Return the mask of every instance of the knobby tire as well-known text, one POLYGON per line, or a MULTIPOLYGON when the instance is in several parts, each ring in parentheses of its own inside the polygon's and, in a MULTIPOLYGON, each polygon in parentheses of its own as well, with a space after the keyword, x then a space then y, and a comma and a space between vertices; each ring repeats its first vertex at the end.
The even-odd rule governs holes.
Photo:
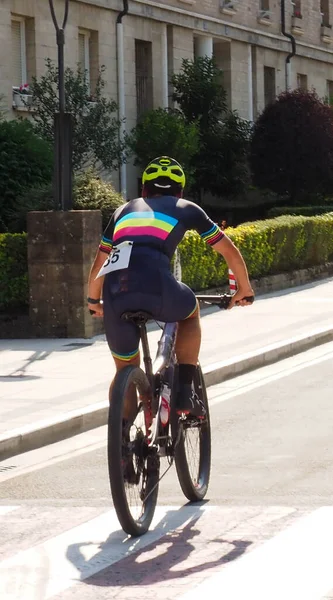
POLYGON ((190 467, 186 452, 186 436, 191 433, 191 429, 186 429, 186 421, 183 425, 178 416, 173 411, 172 422, 172 433, 175 440, 180 426, 182 429, 178 444, 175 449, 175 463, 178 477, 181 488, 188 500, 194 502, 202 500, 205 496, 207 492, 210 478, 211 458, 211 434, 209 409, 206 389, 202 371, 200 365, 197 366, 194 381, 194 389, 203 403, 206 410, 206 417, 197 427, 199 442, 199 459, 198 464, 197 477, 193 477, 191 473, 190 467))
MULTIPOLYGON (((117 373, 114 381, 109 411, 108 426, 108 464, 111 492, 114 505, 119 521, 124 531, 132 536, 139 536, 147 532, 153 518, 158 494, 159 466, 158 459, 151 455, 144 461, 146 472, 146 501, 142 500, 142 513, 138 518, 134 518, 129 507, 126 491, 128 484, 124 480, 122 454, 122 425, 125 395, 129 387, 134 383, 139 393, 145 394, 150 389, 148 378, 143 370, 134 366, 128 366, 117 373)), ((142 448, 145 454, 147 446, 144 441, 142 448)))

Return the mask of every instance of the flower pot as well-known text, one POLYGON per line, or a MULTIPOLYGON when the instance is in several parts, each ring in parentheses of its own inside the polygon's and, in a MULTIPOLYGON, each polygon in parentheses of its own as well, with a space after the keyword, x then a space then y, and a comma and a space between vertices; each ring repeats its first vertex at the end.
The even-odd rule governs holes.
POLYGON ((32 95, 28 94, 24 94, 16 93, 14 92, 13 96, 13 100, 16 107, 19 108, 24 107, 26 108, 32 105, 32 95))

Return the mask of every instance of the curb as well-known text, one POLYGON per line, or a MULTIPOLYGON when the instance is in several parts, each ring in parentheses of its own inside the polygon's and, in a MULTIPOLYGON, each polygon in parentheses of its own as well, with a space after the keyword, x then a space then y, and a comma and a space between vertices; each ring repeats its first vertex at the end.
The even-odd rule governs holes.
MULTIPOLYGON (((66 413, 52 419, 41 421, 36 424, 13 430, 0 436, 0 459, 4 460, 12 457, 71 437, 106 424, 108 416, 108 400, 66 413)), ((263 347, 256 351, 243 354, 239 358, 212 364, 203 368, 205 382, 208 387, 237 376, 302 352, 319 345, 333 341, 333 327, 328 329, 323 328, 314 330, 309 333, 274 344, 263 347)))

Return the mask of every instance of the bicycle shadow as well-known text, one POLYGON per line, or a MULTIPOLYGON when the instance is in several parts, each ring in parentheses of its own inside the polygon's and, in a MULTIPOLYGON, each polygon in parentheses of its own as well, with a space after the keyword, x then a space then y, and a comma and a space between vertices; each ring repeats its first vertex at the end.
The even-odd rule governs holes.
POLYGON ((0 380, 4 382, 28 381, 33 380, 40 379, 42 376, 26 373, 30 366, 39 361, 45 360, 49 357, 50 353, 46 351, 36 351, 26 359, 23 360, 21 365, 12 371, 4 375, 0 375, 0 380))
POLYGON ((80 565, 81 575, 80 581, 88 585, 100 587, 119 587, 142 585, 150 585, 165 581, 177 580, 222 566, 240 557, 253 542, 248 540, 236 540, 225 538, 215 538, 207 540, 207 535, 196 545, 191 541, 202 533, 196 526, 203 513, 197 514, 188 522, 188 513, 183 519, 179 519, 179 511, 169 511, 163 520, 155 528, 163 527, 160 538, 140 548, 140 541, 136 548, 132 538, 129 542, 134 549, 129 546, 129 551, 125 556, 114 563, 85 578, 84 573, 89 571, 89 565, 95 570, 94 565, 107 563, 111 545, 120 541, 119 531, 113 533, 100 546, 100 551, 85 562, 81 548, 90 542, 69 545, 66 555, 69 561, 77 567, 80 565), (207 547, 208 543, 214 544, 214 550, 207 554, 205 560, 199 564, 190 556, 195 550, 207 547), (188 559, 191 563, 183 568, 176 567, 188 559), (177 516, 175 527, 171 522, 177 516), (213 554, 215 558, 211 560, 206 559, 213 554), (216 548, 217 543, 220 547, 219 552, 216 548))

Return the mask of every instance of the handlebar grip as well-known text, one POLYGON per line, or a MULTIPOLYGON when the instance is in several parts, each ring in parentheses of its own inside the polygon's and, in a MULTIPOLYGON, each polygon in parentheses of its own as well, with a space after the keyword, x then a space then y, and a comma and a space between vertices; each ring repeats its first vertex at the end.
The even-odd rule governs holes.
MULTIPOLYGON (((221 298, 219 306, 222 309, 226 309, 228 308, 232 298, 232 296, 228 294, 225 294, 221 296, 221 298)), ((254 296, 247 296, 242 299, 247 301, 247 302, 252 304, 254 301, 254 296)), ((239 302, 237 302, 236 305, 239 305, 239 302)))
POLYGON ((243 298, 243 300, 247 301, 247 302, 252 304, 254 301, 254 296, 247 296, 243 298))

